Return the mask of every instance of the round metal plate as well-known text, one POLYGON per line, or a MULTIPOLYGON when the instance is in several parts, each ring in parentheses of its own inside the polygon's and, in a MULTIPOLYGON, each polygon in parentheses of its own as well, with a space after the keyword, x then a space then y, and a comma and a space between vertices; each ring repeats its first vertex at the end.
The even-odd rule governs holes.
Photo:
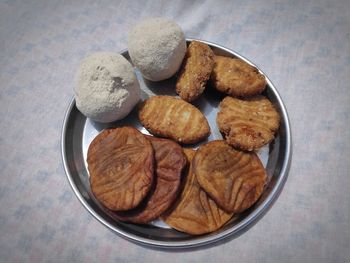
MULTIPOLYGON (((150 246, 164 248, 190 248, 212 244, 229 237, 234 237, 241 233, 254 223, 267 211, 282 189, 287 176, 291 158, 291 136, 289 120, 286 109, 278 92, 267 76, 259 69, 261 73, 265 75, 268 84, 263 94, 274 104, 281 116, 281 124, 277 135, 273 142, 259 150, 258 154, 267 170, 269 181, 263 194, 256 204, 245 212, 233 218, 219 230, 209 234, 198 236, 192 236, 172 229, 159 220, 152 222, 147 225, 139 225, 121 222, 116 219, 111 212, 99 204, 93 195, 90 188, 86 159, 87 150, 90 143, 97 134, 104 128, 128 125, 134 126, 144 133, 148 134, 147 130, 138 122, 136 108, 123 120, 107 124, 95 123, 80 113, 76 107, 74 98, 70 103, 64 121, 62 132, 62 155, 64 167, 70 184, 79 200, 84 206, 97 220, 116 233, 134 242, 150 246)), ((218 105, 224 96, 208 87, 204 93, 194 104, 207 118, 211 128, 211 136, 206 140, 223 139, 216 125, 216 114, 218 110, 218 105)), ((142 100, 154 95, 176 95, 174 86, 176 81, 176 77, 160 82, 151 82, 143 79, 139 71, 135 69, 142 91, 142 100)), ((255 66, 252 62, 231 50, 210 42, 199 40, 207 44, 213 49, 215 54, 239 58, 255 66)), ((130 61, 127 50, 120 53, 130 61)), ((195 39, 187 39, 188 43, 195 39)))

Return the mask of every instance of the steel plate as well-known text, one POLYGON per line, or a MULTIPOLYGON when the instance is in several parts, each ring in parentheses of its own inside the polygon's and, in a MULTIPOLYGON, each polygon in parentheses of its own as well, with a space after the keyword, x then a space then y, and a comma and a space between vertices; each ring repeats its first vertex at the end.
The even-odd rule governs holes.
MULTIPOLYGON (((149 134, 138 121, 136 109, 129 114, 124 120, 106 124, 96 123, 87 118, 76 109, 74 97, 71 101, 65 116, 62 132, 62 155, 64 167, 70 184, 77 197, 86 209, 99 221, 114 232, 131 241, 145 245, 161 248, 190 248, 212 244, 218 244, 218 241, 226 240, 233 238, 242 233, 255 223, 271 206, 278 196, 286 180, 291 158, 291 134, 289 121, 286 109, 276 88, 265 74, 259 69, 261 73, 265 75, 268 83, 267 88, 263 94, 269 98, 281 115, 281 124, 277 135, 273 142, 259 150, 258 154, 267 170, 269 180, 266 188, 262 196, 255 205, 245 212, 235 217, 219 230, 215 232, 199 236, 192 236, 172 229, 159 220, 153 222, 147 225, 139 225, 121 222, 116 219, 111 212, 99 204, 91 192, 86 160, 88 146, 95 136, 104 128, 131 125, 137 128, 144 133, 149 134)), ((207 118, 211 128, 211 134, 208 140, 223 139, 216 125, 216 115, 219 103, 224 96, 208 87, 202 97, 194 103, 207 118)), ((142 100, 156 94, 176 95, 174 86, 176 81, 175 77, 165 81, 157 82, 151 82, 143 79, 139 71, 135 69, 142 91, 142 100)), ((207 44, 213 49, 215 54, 241 58, 245 61, 255 66, 252 62, 231 50, 210 42, 199 40, 207 44)), ((127 50, 120 53, 130 61, 127 50)), ((187 39, 188 43, 194 39, 187 39)))

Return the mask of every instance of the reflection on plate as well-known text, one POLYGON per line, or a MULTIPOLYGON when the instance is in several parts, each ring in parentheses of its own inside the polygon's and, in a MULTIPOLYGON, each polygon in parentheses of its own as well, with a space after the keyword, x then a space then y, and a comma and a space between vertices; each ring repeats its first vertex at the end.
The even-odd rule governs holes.
MULTIPOLYGON (((199 236, 193 236, 173 230, 159 219, 147 225, 138 225, 118 221, 111 212, 100 205, 93 195, 90 188, 86 159, 88 147, 93 138, 104 128, 129 125, 135 127, 145 134, 149 134, 138 120, 136 108, 123 120, 112 123, 104 124, 94 122, 88 119, 77 110, 74 99, 70 103, 64 121, 62 133, 62 157, 68 179, 77 197, 88 211, 103 224, 118 234, 132 241, 146 245, 165 248, 188 248, 211 244, 228 237, 232 237, 244 231, 255 222, 267 211, 282 189, 287 176, 291 155, 291 138, 289 122, 285 107, 276 89, 265 74, 261 72, 266 77, 268 85, 263 94, 269 98, 281 115, 281 124, 277 136, 273 142, 259 150, 258 154, 267 171, 269 177, 267 186, 262 196, 256 204, 245 212, 231 219, 226 225, 216 232, 199 236)), ((202 143, 216 139, 223 139, 216 125, 216 116, 218 109, 218 105, 224 96, 209 87, 194 104, 206 117, 210 125, 211 133, 207 140, 193 147, 197 147, 202 143)), ((175 78, 155 83, 143 79, 140 73, 136 70, 142 91, 142 100, 154 95, 169 95, 176 96, 175 87, 175 78)), ((215 54, 234 57, 238 57, 255 66, 249 61, 231 50, 209 42, 202 41, 210 46, 215 54)), ((128 52, 124 50, 121 54, 130 60, 128 52)), ((188 43, 194 39, 187 39, 188 43)))

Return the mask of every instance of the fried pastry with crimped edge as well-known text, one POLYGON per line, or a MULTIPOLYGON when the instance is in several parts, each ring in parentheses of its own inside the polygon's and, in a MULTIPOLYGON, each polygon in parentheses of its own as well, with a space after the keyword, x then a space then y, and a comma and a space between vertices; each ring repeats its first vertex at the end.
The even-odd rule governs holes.
POLYGON ((153 180, 154 164, 154 153, 150 142, 137 129, 130 127, 124 127, 120 128, 108 129, 102 131, 91 143, 88 150, 87 159, 91 189, 95 197, 107 208, 114 211, 127 210, 136 207, 146 196, 151 188, 153 180))
POLYGON ((147 196, 138 207, 127 211, 116 212, 115 215, 119 220, 142 224, 147 223, 157 218, 172 205, 178 194, 181 181, 181 173, 187 162, 186 158, 183 152, 182 147, 173 141, 168 139, 163 139, 145 135, 146 137, 151 143, 154 150, 155 164, 155 178, 154 185, 147 196))
POLYGON ((276 110, 270 101, 266 98, 262 96, 253 97, 247 100, 242 100, 226 96, 219 105, 219 111, 217 115, 217 122, 219 129, 224 135, 226 142, 239 149, 250 151, 255 150, 271 142, 274 138, 275 134, 279 127, 280 119, 279 113, 276 110))
POLYGON ((267 178, 266 172, 257 155, 253 152, 245 152, 236 150, 232 147, 222 140, 218 140, 207 143, 201 146, 195 155, 192 162, 193 170, 200 185, 210 197, 214 199, 217 204, 226 211, 237 213, 244 211, 253 205, 262 194, 267 178))
POLYGON ((198 98, 203 92, 205 88, 206 83, 210 77, 214 64, 214 54, 209 46, 203 43, 196 41, 192 41, 189 45, 187 49, 185 57, 177 80, 176 87, 176 91, 183 100, 190 102, 198 98))
POLYGON ((184 187, 178 199, 172 208, 164 214, 162 216, 163 221, 175 229, 193 235, 199 235, 215 231, 220 228, 231 219, 233 213, 225 211, 218 207, 217 205, 206 193, 199 185, 195 175, 192 171, 192 161, 195 151, 191 149, 184 149, 184 152, 187 157, 189 165, 184 178, 184 187))
POLYGON ((238 58, 233 58, 221 56, 215 56, 214 61, 215 61, 212 73, 210 79, 211 84, 219 91, 235 97, 243 97, 257 95, 261 93, 265 88, 267 83, 265 77, 253 66, 238 58))
POLYGON ((138 113, 140 121, 147 130, 154 135, 157 135, 161 137, 170 138, 182 144, 191 144, 196 143, 208 137, 210 133, 210 127, 204 115, 193 105, 181 99, 169 96, 152 96, 143 102, 138 113))

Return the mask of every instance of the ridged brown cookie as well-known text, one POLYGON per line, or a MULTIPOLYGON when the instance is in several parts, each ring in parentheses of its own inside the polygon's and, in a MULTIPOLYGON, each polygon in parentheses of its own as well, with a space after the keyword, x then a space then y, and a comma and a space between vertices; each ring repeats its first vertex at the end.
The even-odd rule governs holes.
POLYGON ((214 54, 210 47, 203 43, 196 41, 192 41, 188 47, 186 53, 180 72, 176 85, 176 91, 182 99, 189 102, 194 100, 198 98, 203 92, 205 88, 206 83, 210 77, 214 64, 214 54))
POLYGON ((210 127, 205 117, 196 107, 189 103, 184 101, 184 100, 169 96, 152 96, 141 104, 139 112, 139 118, 144 127, 151 133, 158 136, 172 139, 183 144, 190 144, 199 142, 209 136, 210 132, 210 127))
POLYGON ((162 219, 173 228, 186 233, 194 235, 199 235, 215 231, 223 226, 232 217, 233 213, 222 210, 217 205, 206 193, 199 185, 195 175, 192 171, 192 167, 191 162, 195 153, 195 151, 191 149, 183 149, 188 159, 189 165, 187 173, 184 179, 184 187, 182 192, 174 206, 162 216, 162 219))
POLYGON ((236 150, 222 140, 210 142, 201 146, 192 160, 193 170, 201 187, 210 195, 220 207, 229 212, 238 213, 243 211, 253 205, 262 194, 267 178, 265 170, 258 157, 254 152, 250 153, 236 150))
POLYGON ((115 214, 118 219, 135 223, 144 224, 149 222, 159 217, 174 201, 178 194, 181 180, 181 175, 182 171, 185 166, 187 161, 181 146, 171 140, 153 137, 154 136, 145 136, 151 143, 154 150, 155 162, 155 178, 154 185, 144 201, 137 207, 128 211, 116 212, 115 214))
POLYGON ((137 129, 130 127, 121 127, 123 128, 107 129, 102 131, 92 142, 89 147, 87 157, 88 168, 90 176, 90 183, 92 191, 95 196, 103 205, 111 210, 118 211, 132 209, 138 205, 148 193, 151 188, 153 180, 154 164, 154 155, 151 143, 137 129))
POLYGON ((239 97, 243 97, 256 95, 261 93, 265 89, 266 85, 266 80, 264 76, 253 66, 238 58, 232 58, 221 56, 215 56, 214 61, 215 61, 213 70, 211 74, 210 80, 212 84, 217 90, 225 93, 232 96, 239 97))
POLYGON ((219 106, 219 111, 217 115, 217 122, 219 129, 224 135, 226 142, 239 149, 251 151, 259 148, 266 144, 270 143, 274 138, 275 134, 279 127, 280 117, 278 113, 270 101, 266 98, 262 96, 258 96, 247 100, 242 100, 226 96, 219 106))

